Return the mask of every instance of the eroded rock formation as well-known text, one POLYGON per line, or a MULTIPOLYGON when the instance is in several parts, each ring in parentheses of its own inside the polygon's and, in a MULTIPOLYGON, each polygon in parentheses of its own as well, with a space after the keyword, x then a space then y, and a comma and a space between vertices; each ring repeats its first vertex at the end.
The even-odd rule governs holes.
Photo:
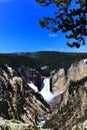
POLYGON ((39 84, 40 86, 41 79, 40 74, 36 71, 30 68, 26 67, 26 68, 22 66, 22 67, 16 69, 15 71, 13 68, 6 66, 8 65, 3 65, 3 67, 0 67, 0 116, 1 116, 7 119, 16 119, 26 123, 29 123, 31 125, 37 125, 38 123, 38 117, 47 113, 48 111, 49 113, 49 106, 46 102, 42 97, 40 94, 34 92, 27 84, 28 82, 32 80, 35 84, 39 84))

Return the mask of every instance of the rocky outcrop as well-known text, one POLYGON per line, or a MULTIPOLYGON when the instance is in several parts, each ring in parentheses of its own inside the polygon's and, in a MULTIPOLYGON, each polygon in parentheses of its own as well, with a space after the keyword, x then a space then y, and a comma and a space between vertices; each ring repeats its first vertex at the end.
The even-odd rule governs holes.
POLYGON ((9 120, 5 119, 1 117, 0 118, 0 130, 54 130, 52 129, 48 129, 38 128, 34 126, 32 126, 29 124, 24 123, 18 120, 13 120, 15 119, 9 120))
POLYGON ((38 128, 34 126, 32 126, 29 124, 24 123, 20 121, 12 119, 13 120, 7 120, 1 117, 0 118, 0 130, 53 130, 51 129, 46 129, 38 128))
POLYGON ((72 130, 86 130, 87 128, 87 120, 83 121, 79 123, 77 123, 74 127, 73 125, 72 130))
POLYGON ((32 81, 35 85, 36 86, 37 86, 39 90, 43 79, 42 78, 39 72, 34 69, 30 68, 26 66, 22 66, 17 68, 16 68, 19 75, 20 77, 21 75, 21 77, 24 81, 28 82, 32 81))
POLYGON ((78 62, 73 63, 70 67, 67 73, 68 81, 73 80, 71 81, 76 81, 81 79, 86 76, 87 76, 87 59, 83 59, 85 60, 82 60, 78 62))
MULTIPOLYGON (((16 130, 14 129, 19 130, 29 130, 30 128, 31 127, 27 124, 21 122, 17 120, 7 120, 3 118, 0 117, 0 129, 3 130, 16 130)), ((35 130, 33 128, 30 130, 35 130)))
POLYGON ((84 128, 84 130, 86 129, 86 125, 84 125, 86 121, 87 117, 87 59, 85 59, 81 61, 77 63, 77 62, 71 65, 69 69, 68 69, 66 73, 65 73, 64 69, 61 69, 54 75, 53 80, 53 91, 61 90, 65 89, 65 92, 59 96, 55 106, 54 107, 53 113, 49 114, 49 117, 47 123, 43 126, 46 128, 50 128, 62 130, 74 130, 76 129, 74 128, 79 128, 75 130, 80 130, 79 129, 80 125, 78 124, 83 124, 84 128))
POLYGON ((33 83, 39 84, 41 80, 40 74, 36 71, 32 69, 27 67, 23 67, 23 66, 16 69, 16 70, 12 68, 7 66, 8 65, 2 65, 4 66, 0 67, 0 116, 1 116, 7 119, 16 119, 26 123, 28 123, 32 126, 33 125, 37 125, 38 123, 38 117, 47 113, 48 111, 49 113, 49 106, 46 102, 42 97, 40 94, 36 93, 26 84, 31 80, 35 82, 33 83), (34 79, 35 77, 35 81, 34 79), (38 80, 39 78, 39 82, 38 80))
POLYGON ((71 81, 75 81, 83 79, 82 78, 87 76, 87 59, 84 59, 78 62, 73 63, 67 71, 64 70, 64 68, 60 69, 57 73, 56 72, 52 78, 53 90, 53 91, 57 91, 63 89, 67 89, 71 81))
POLYGON ((52 86, 52 88, 53 92, 63 90, 66 88, 67 82, 67 77, 64 69, 63 68, 61 69, 56 73, 55 74, 52 79, 53 88, 52 86))

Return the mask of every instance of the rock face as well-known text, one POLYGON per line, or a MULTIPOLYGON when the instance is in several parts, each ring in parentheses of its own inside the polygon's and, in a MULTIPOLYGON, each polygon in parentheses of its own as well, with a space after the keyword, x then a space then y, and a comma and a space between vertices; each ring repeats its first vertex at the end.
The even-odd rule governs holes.
POLYGON ((86 120, 82 122, 81 122, 74 126, 73 126, 72 130, 86 130, 87 128, 87 120, 86 120))
POLYGON ((87 59, 85 59, 81 61, 77 63, 77 62, 71 65, 69 69, 68 69, 66 73, 65 73, 64 69, 59 70, 54 76, 53 79, 53 91, 61 90, 65 89, 65 92, 61 95, 60 95, 56 104, 53 109, 54 112, 50 114, 47 123, 43 126, 46 128, 50 128, 62 130, 82 130, 82 128, 80 128, 80 125, 83 125, 83 130, 86 130, 87 125, 86 121, 87 117, 87 59))
POLYGON ((53 91, 57 91, 61 89, 67 89, 71 81, 75 81, 83 79, 82 78, 87 76, 87 59, 84 59, 78 62, 73 63, 67 71, 67 72, 63 69, 65 68, 60 69, 57 73, 55 73, 52 79, 53 89, 53 91))
POLYGON ((46 129, 38 128, 34 126, 32 126, 29 124, 24 123, 17 120, 11 119, 13 120, 7 120, 1 117, 0 118, 0 130, 54 130, 52 129, 46 129))
POLYGON ((69 69, 68 72, 67 77, 68 75, 68 80, 71 81, 69 80, 75 81, 79 80, 86 76, 87 76, 87 59, 83 59, 85 60, 81 60, 80 62, 73 63, 69 69))
MULTIPOLYGON (((3 130, 16 130, 14 129, 19 130, 29 130, 30 128, 31 127, 27 124, 25 124, 19 121, 15 120, 7 120, 3 118, 0 117, 0 129, 3 130)), ((30 130, 35 130, 33 128, 30 130)))
POLYGON ((24 66, 20 66, 22 67, 18 67, 17 70, 18 73, 24 81, 28 82, 32 81, 35 85, 36 87, 37 85, 38 89, 40 88, 42 81, 42 79, 40 73, 34 69, 30 68, 26 66, 27 67, 24 66))
POLYGON ((35 84, 40 85, 41 79, 40 74, 36 71, 30 68, 26 67, 23 66, 18 68, 15 71, 13 68, 6 66, 8 65, 2 65, 4 66, 0 67, 0 116, 1 116, 7 119, 16 119, 26 123, 29 123, 31 125, 37 125, 38 123, 38 117, 49 112, 49 106, 39 94, 34 92, 27 84, 28 82, 32 80, 35 84))
POLYGON ((56 91, 60 90, 64 90, 66 87, 67 81, 67 77, 65 73, 65 70, 63 68, 61 69, 53 76, 52 80, 53 88, 52 87, 53 92, 56 91))

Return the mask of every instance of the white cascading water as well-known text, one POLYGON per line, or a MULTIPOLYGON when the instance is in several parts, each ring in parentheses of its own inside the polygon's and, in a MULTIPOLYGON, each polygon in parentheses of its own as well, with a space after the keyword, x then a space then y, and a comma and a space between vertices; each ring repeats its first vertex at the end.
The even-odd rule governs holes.
POLYGON ((29 87, 30 87, 36 92, 38 92, 37 86, 34 85, 32 81, 31 80, 29 84, 28 82, 29 87))
POLYGON ((44 78, 44 80, 41 87, 43 89, 39 92, 37 88, 32 82, 27 84, 36 92, 40 93, 47 102, 49 102, 54 98, 59 95, 63 93, 65 91, 61 91, 54 93, 50 92, 50 78, 44 78))
POLYGON ((54 96, 50 91, 50 78, 45 78, 42 85, 43 87, 40 93, 47 102, 51 101, 52 100, 54 96))

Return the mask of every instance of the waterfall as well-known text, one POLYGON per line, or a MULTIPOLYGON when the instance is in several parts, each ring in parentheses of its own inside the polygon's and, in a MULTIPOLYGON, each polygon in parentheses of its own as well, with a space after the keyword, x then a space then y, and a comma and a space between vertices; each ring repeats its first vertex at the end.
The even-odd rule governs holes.
POLYGON ((50 91, 50 78, 45 78, 43 82, 41 88, 42 86, 42 91, 41 89, 40 93, 43 97, 45 100, 49 102, 51 99, 52 101, 53 95, 50 91))
POLYGON ((50 79, 49 78, 45 78, 41 86, 42 89, 40 93, 43 95, 45 95, 45 94, 50 92, 50 79))
POLYGON ((62 91, 62 90, 55 93, 53 93, 49 90, 51 90, 50 87, 51 87, 50 84, 50 78, 44 78, 44 80, 41 86, 41 91, 39 92, 37 88, 32 82, 28 83, 29 86, 36 92, 40 93, 47 102, 49 102, 54 98, 59 95, 63 93, 65 91, 62 91))

